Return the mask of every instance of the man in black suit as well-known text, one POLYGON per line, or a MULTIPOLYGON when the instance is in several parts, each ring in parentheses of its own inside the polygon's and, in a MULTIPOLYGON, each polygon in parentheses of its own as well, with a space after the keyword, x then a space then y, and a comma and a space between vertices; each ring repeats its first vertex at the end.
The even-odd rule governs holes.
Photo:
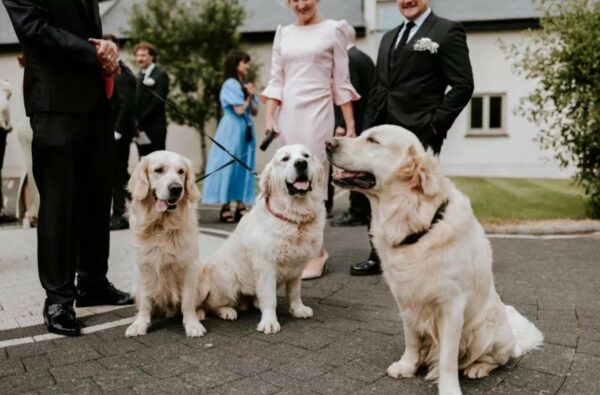
POLYGON ((160 69, 156 64, 157 51, 155 47, 148 43, 143 42, 136 45, 134 49, 134 54, 137 62, 141 70, 137 83, 136 116, 138 126, 138 130, 141 136, 142 132, 148 137, 149 141, 144 144, 143 137, 139 136, 137 143, 140 156, 144 156, 152 152, 165 149, 167 126, 167 122, 165 108, 165 104, 160 98, 166 99, 169 91, 169 79, 167 73, 160 69))
MULTIPOLYGON (((471 98, 474 86, 465 30, 460 23, 438 17, 430 10, 430 0, 395 0, 406 21, 383 36, 380 45, 375 75, 373 80, 365 122, 365 129, 378 125, 387 124, 399 125, 413 132, 425 146, 431 148, 435 154, 439 154, 446 135, 455 120, 471 98)), ((369 257, 366 261, 351 266, 351 275, 367 275, 381 273, 379 258, 373 248, 369 257)))
MULTIPOLYGON (((353 27, 348 26, 349 42, 348 52, 350 77, 353 86, 362 98, 353 102, 353 109, 355 120, 357 137, 363 130, 365 114, 369 97, 375 67, 373 62, 369 56, 355 46, 356 33, 353 27)), ((370 205, 368 200, 364 194, 357 192, 350 192, 350 206, 348 211, 339 218, 332 220, 331 226, 349 226, 368 225, 370 216, 370 205)), ((344 119, 338 106, 335 110, 335 135, 345 135, 345 128, 344 119)))
MULTIPOLYGON (((129 178, 128 165, 131 142, 136 130, 135 117, 136 79, 132 72, 123 61, 119 59, 120 74, 115 77, 115 85, 114 92, 109 102, 112 114, 112 123, 114 127, 114 159, 112 213, 110 224, 110 230, 128 229, 128 221, 124 216, 127 193, 126 185, 129 178)), ((113 34, 105 34, 103 38, 112 41, 119 48, 119 41, 113 34)))
POLYGON ((80 325, 73 308, 73 301, 78 307, 106 304, 120 305, 134 303, 130 296, 116 289, 107 279, 109 248, 109 224, 111 191, 111 149, 113 134, 107 97, 111 94, 112 84, 111 76, 117 71, 117 52, 114 43, 100 39, 102 33, 97 0, 74 0, 69 2, 49 0, 3 0, 27 59, 24 78, 24 93, 26 112, 30 118, 33 131, 32 153, 34 174, 40 193, 38 232, 38 267, 40 279, 47 295, 43 312, 45 323, 50 332, 73 336, 80 335, 80 325), (77 272, 77 287, 74 279, 77 272))

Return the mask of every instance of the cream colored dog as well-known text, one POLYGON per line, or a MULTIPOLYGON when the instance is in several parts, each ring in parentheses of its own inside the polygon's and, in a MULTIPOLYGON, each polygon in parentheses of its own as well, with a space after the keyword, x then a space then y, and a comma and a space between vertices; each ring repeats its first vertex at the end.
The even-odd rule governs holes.
POLYGON ((322 192, 324 179, 319 162, 307 148, 301 145, 293 145, 280 148, 262 173, 260 183, 262 192, 254 208, 242 218, 235 231, 210 260, 200 280, 201 293, 208 296, 202 305, 207 310, 213 312, 223 319, 232 320, 237 318, 236 308, 244 308, 247 297, 254 298, 255 305, 261 310, 262 315, 257 330, 269 335, 281 331, 276 314, 276 289, 285 283, 291 316, 307 319, 313 315, 312 309, 304 305, 301 299, 301 274, 307 262, 318 255, 322 247, 325 216, 322 192))
POLYGON ((138 311, 135 321, 127 328, 126 337, 145 335, 153 313, 162 313, 168 316, 174 316, 179 308, 183 316, 183 322, 187 336, 194 337, 201 336, 206 332, 196 315, 198 297, 197 288, 200 270, 198 240, 197 219, 194 202, 199 198, 199 192, 196 186, 191 161, 177 154, 166 151, 157 151, 143 158, 135 169, 128 185, 132 198, 129 214, 130 228, 134 235, 137 258, 136 272, 137 278, 133 293, 136 299, 138 311))
POLYGON ((439 379, 439 393, 444 394, 461 394, 457 373, 460 368, 468 378, 485 377, 495 368, 506 363, 512 357, 542 345, 543 335, 536 327, 512 307, 503 304, 495 289, 492 271, 492 250, 481 226, 475 218, 468 199, 440 171, 437 160, 430 151, 426 152, 414 134, 400 127, 387 125, 367 130, 357 139, 337 138, 327 143, 328 159, 340 170, 333 177, 338 186, 366 193, 372 206, 371 230, 374 244, 381 257, 384 276, 397 303, 403 323, 405 348, 402 358, 387 369, 391 377, 412 377, 421 365, 429 366, 428 379, 439 379))

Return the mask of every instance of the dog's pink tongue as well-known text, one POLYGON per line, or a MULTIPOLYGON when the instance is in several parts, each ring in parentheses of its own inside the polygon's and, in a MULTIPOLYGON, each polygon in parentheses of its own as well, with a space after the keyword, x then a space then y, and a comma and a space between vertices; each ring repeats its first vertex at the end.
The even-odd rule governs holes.
POLYGON ((309 188, 309 182, 307 181, 298 181, 293 184, 293 186, 298 190, 302 190, 302 191, 310 189, 309 188))
POLYGON ((157 200, 155 206, 156 210, 161 213, 167 211, 168 207, 167 202, 163 200, 157 200))

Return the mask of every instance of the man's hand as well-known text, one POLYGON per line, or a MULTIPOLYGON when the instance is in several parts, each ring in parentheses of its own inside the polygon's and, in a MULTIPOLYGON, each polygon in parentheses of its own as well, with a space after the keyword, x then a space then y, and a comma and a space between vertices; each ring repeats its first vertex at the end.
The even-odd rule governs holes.
POLYGON ((118 49, 116 45, 112 41, 90 38, 88 41, 96 46, 96 53, 97 59, 105 75, 111 75, 120 72, 120 68, 118 62, 118 49))

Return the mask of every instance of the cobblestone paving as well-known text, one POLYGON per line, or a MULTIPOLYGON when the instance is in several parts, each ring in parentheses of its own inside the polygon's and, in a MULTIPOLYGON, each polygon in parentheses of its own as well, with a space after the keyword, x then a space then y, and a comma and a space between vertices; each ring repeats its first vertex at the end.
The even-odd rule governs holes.
MULTIPOLYGON (((315 317, 307 320, 291 319, 285 301, 280 299, 279 316, 283 331, 276 335, 265 335, 255 331, 259 316, 257 311, 242 312, 236 322, 225 322, 211 317, 204 323, 209 333, 201 339, 187 339, 178 319, 156 320, 149 335, 134 339, 124 338, 124 325, 76 338, 62 338, 0 349, 0 392, 4 394, 21 393, 145 393, 276 394, 383 394, 392 393, 415 394, 436 394, 436 385, 423 380, 423 374, 411 380, 395 380, 385 376, 386 367, 401 356, 403 348, 402 328, 394 303, 381 276, 358 278, 349 276, 347 265, 367 255, 368 247, 364 228, 327 229, 326 244, 331 255, 329 272, 323 279, 303 283, 304 302, 315 309, 315 317)), ((545 334, 547 341, 543 348, 494 371, 490 377, 482 380, 460 380, 465 394, 598 394, 600 390, 600 240, 596 237, 566 239, 493 239, 496 283, 501 297, 530 318, 545 334)), ((86 324, 132 316, 132 308, 107 313, 109 317, 89 318, 86 324)), ((43 327, 33 328, 43 334, 43 327)))

